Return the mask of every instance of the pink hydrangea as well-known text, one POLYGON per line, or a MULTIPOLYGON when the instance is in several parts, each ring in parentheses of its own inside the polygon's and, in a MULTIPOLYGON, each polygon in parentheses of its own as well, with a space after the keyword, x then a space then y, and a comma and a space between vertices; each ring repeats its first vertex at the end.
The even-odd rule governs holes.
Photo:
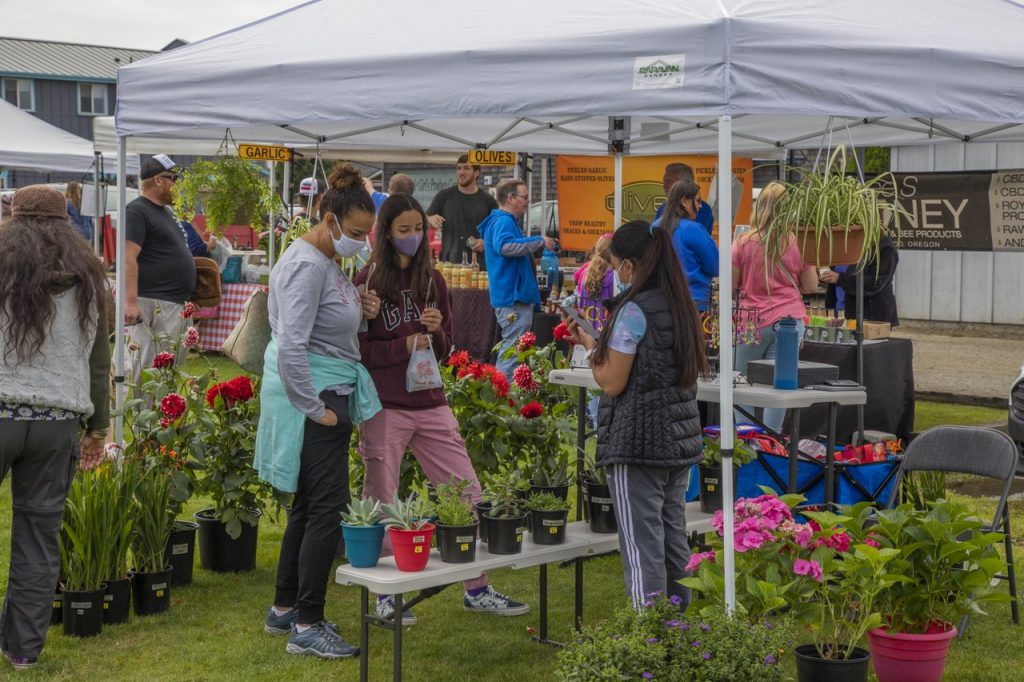
POLYGON ((701 563, 705 561, 715 562, 716 557, 714 551, 709 551, 705 552, 700 552, 692 554, 686 566, 686 571, 694 571, 698 569, 701 563))
POLYGON ((798 575, 810 576, 816 581, 821 582, 823 578, 823 572, 820 563, 813 560, 797 559, 793 565, 793 572, 798 575))
POLYGON ((869 546, 876 548, 880 547, 880 543, 873 537, 869 536, 870 537, 865 538, 864 543, 869 546))
POLYGON ((768 540, 772 539, 771 533, 755 530, 746 530, 735 533, 735 547, 736 551, 741 553, 751 549, 758 549, 768 540))
POLYGON ((825 540, 825 544, 838 552, 843 553, 847 552, 850 548, 851 542, 849 535, 843 531, 832 535, 825 540))

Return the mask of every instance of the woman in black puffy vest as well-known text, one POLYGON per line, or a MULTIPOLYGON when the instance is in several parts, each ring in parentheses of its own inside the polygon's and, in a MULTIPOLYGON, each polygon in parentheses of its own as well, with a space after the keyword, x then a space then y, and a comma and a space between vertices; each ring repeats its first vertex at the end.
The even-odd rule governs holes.
POLYGON ((604 391, 598 414, 597 464, 606 467, 616 515, 627 591, 636 608, 654 593, 664 594, 684 609, 689 600, 689 591, 679 584, 689 557, 684 510, 689 470, 702 457, 702 436, 696 396, 697 378, 708 370, 699 316, 667 231, 635 220, 616 230, 611 243, 612 263, 625 289, 607 303, 612 316, 599 340, 587 336, 570 320, 566 322, 575 340, 586 348, 595 379, 604 391))

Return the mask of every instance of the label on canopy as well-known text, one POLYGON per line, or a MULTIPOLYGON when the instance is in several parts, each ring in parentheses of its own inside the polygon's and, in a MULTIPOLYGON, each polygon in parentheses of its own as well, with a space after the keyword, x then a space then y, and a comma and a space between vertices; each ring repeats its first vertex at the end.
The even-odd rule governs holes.
POLYGON ((473 165, 502 166, 514 166, 516 163, 516 152, 484 150, 475 149, 467 151, 468 163, 473 165))
POLYGON ((292 160, 292 150, 286 147, 280 146, 249 144, 238 144, 238 153, 239 157, 250 161, 277 162, 287 162, 292 160))
POLYGON ((682 88, 683 82, 686 54, 674 54, 654 56, 637 57, 634 62, 632 90, 646 89, 682 88))

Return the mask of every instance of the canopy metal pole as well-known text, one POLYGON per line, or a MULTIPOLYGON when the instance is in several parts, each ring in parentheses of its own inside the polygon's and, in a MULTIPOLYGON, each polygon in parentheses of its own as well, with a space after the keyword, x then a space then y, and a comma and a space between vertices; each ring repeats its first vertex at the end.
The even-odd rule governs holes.
POLYGON ((622 170, 623 156, 621 152, 617 152, 614 156, 614 185, 613 192, 614 202, 613 225, 613 231, 618 229, 622 221, 622 208, 621 204, 622 188, 622 170))
MULTIPOLYGON (((864 319, 863 315, 864 307, 864 263, 859 263, 856 275, 856 290, 857 310, 855 338, 857 347, 857 381, 859 385, 864 386, 864 319)), ((865 441, 865 413, 863 404, 858 404, 857 411, 858 445, 863 445, 865 441)))
POLYGON ((118 137, 117 184, 118 207, 116 231, 116 253, 115 257, 116 277, 116 290, 117 294, 114 325, 115 347, 114 353, 115 367, 114 385, 115 389, 115 408, 117 412, 114 421, 113 442, 124 445, 123 430, 123 416, 119 413, 124 404, 126 395, 125 376, 125 309, 126 305, 125 276, 126 167, 126 137, 118 137))
POLYGON ((540 224, 541 236, 546 236, 547 216, 547 209, 548 205, 547 198, 547 184, 549 157, 544 154, 541 159, 541 180, 540 185, 541 199, 540 224))
MULTIPOLYGON (((268 219, 269 228, 268 231, 268 262, 270 267, 273 268, 273 256, 275 249, 275 223, 274 216, 276 208, 276 202, 272 201, 268 219)), ((274 162, 267 161, 267 165, 270 175, 269 179, 271 196, 276 195, 276 179, 274 162)))
POLYGON ((94 251, 98 256, 102 256, 100 245, 101 218, 103 214, 101 201, 100 174, 100 168, 103 155, 99 152, 94 152, 94 171, 93 175, 94 183, 95 204, 93 220, 93 243, 94 251))
POLYGON ((719 349, 720 430, 721 436, 724 556, 725 599, 727 613, 733 614, 736 602, 734 541, 733 478, 734 427, 732 371, 733 367, 732 284, 731 246, 733 225, 732 206, 732 164, 731 115, 719 116, 718 156, 719 228, 719 324, 720 330, 719 349))

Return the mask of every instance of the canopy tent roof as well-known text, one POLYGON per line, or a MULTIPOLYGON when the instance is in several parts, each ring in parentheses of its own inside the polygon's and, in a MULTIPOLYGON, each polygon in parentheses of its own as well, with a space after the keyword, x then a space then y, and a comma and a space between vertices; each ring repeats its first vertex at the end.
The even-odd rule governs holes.
POLYGON ((91 170, 94 162, 94 155, 91 142, 52 125, 0 99, 0 166, 48 171, 87 172, 91 170))
POLYGON ((1007 141, 1024 139, 1024 51, 1019 46, 1024 8, 1008 0, 868 0, 843 4, 822 0, 636 0, 628 2, 522 0, 506 12, 468 0, 451 0, 444 9, 411 0, 396 0, 388 6, 396 20, 385 25, 374 14, 353 12, 347 4, 315 0, 239 28, 120 68, 116 134, 220 140, 229 126, 236 139, 296 145, 318 139, 325 148, 459 150, 474 146, 521 151, 607 154, 610 116, 631 116, 628 151, 632 154, 717 151, 717 116, 732 114, 735 152, 757 153, 816 144, 823 132, 833 127, 856 145, 928 144, 943 140, 1007 141), (677 87, 637 88, 638 68, 658 63, 682 64, 682 83, 677 87), (323 47, 338 44, 337 26, 345 26, 345 44, 334 52, 323 47), (281 36, 304 35, 281 50, 281 36))

